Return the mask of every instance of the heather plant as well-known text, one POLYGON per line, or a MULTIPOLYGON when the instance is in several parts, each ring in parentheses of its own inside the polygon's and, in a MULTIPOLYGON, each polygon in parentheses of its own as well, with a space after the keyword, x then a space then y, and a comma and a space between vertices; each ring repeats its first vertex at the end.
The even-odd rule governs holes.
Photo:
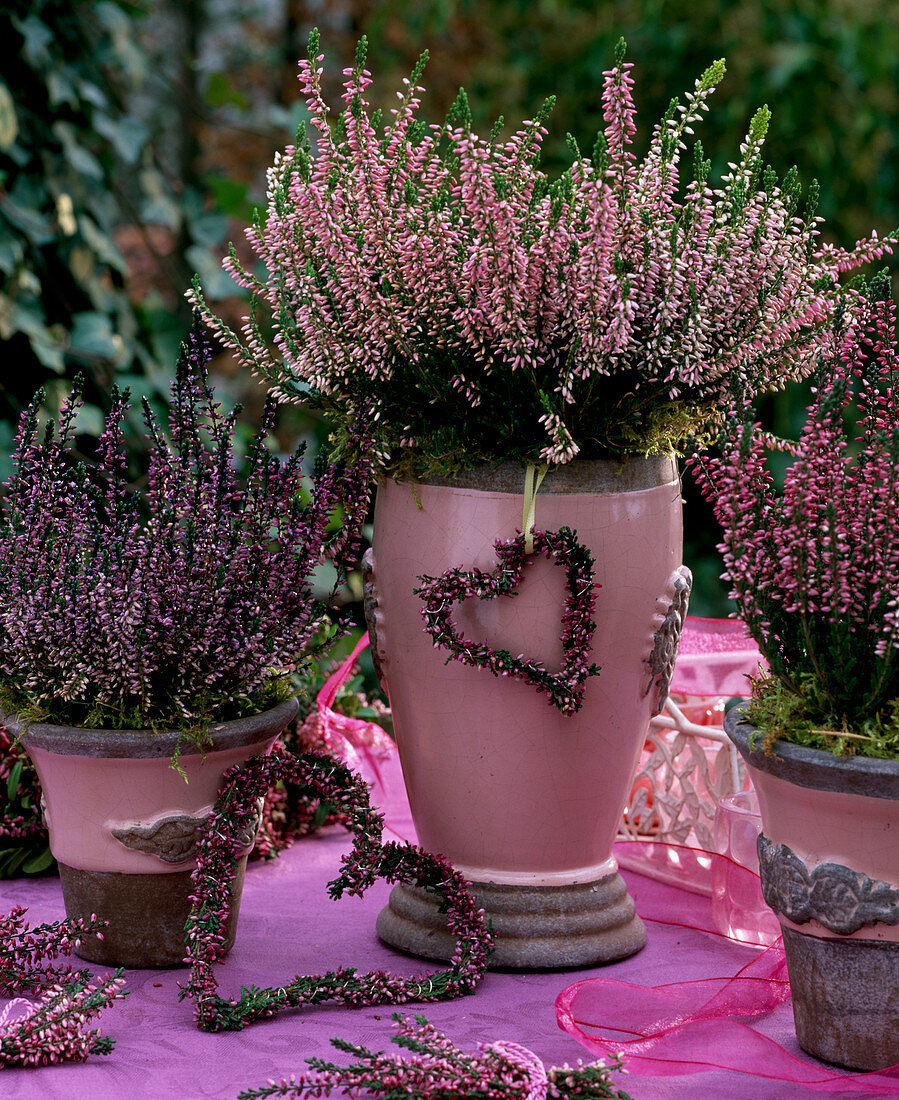
POLYGON ((76 386, 56 425, 39 426, 40 395, 23 416, 14 452, 14 473, 6 485, 0 534, 0 703, 23 718, 84 726, 182 729, 200 738, 206 724, 260 710, 290 693, 290 677, 334 631, 324 607, 311 597, 308 581, 325 552, 341 563, 364 517, 370 468, 367 442, 357 435, 359 450, 348 466, 319 464, 310 489, 304 488, 301 448, 282 461, 268 447, 276 407, 270 399, 249 449, 244 478, 235 471, 233 438, 238 410, 224 415, 206 379, 209 350, 198 322, 182 350, 174 383, 167 431, 144 402, 149 455, 144 488, 138 493, 127 484, 122 425, 130 404, 127 392, 115 393, 93 466, 75 462, 72 451, 80 395, 76 386), (345 524, 331 523, 339 507, 345 524))
POLYGON ((899 375, 896 356, 895 304, 887 295, 887 277, 876 278, 867 296, 858 295, 856 317, 839 322, 822 346, 807 421, 798 443, 785 445, 793 457, 780 489, 769 467, 767 451, 772 441, 750 415, 736 416, 722 436, 722 456, 694 459, 694 468, 724 530, 723 553, 732 598, 770 666, 770 676, 755 681, 749 719, 768 731, 770 739, 781 737, 839 753, 899 758, 899 375))
POLYGON ((240 336, 220 322, 203 302, 198 282, 190 295, 224 343, 285 396, 318 405, 345 431, 363 403, 372 402, 383 460, 389 472, 447 472, 488 459, 562 463, 572 459, 667 451, 714 423, 734 386, 753 393, 775 389, 811 368, 816 333, 832 312, 840 273, 881 254, 893 240, 862 241, 852 253, 819 241, 815 185, 803 205, 795 171, 779 180, 761 159, 770 113, 764 106, 753 118, 737 162, 713 190, 701 143, 693 148, 693 173, 681 179, 681 155, 725 69, 721 60, 708 67, 682 102, 673 100, 640 161, 631 148, 636 125, 631 71, 622 41, 602 86, 604 125, 589 156, 570 140, 573 162, 555 181, 538 167, 551 101, 505 141, 499 123, 487 139, 474 133, 464 91, 441 127, 417 118, 425 54, 411 75, 387 125, 368 109, 364 38, 345 82, 344 109, 333 126, 322 92, 318 35, 314 33, 299 73, 316 139, 314 149, 303 130, 269 170, 268 211, 246 235, 267 272, 260 278, 241 265, 233 248, 224 265, 255 300, 240 336), (274 351, 258 319, 270 315, 274 351))

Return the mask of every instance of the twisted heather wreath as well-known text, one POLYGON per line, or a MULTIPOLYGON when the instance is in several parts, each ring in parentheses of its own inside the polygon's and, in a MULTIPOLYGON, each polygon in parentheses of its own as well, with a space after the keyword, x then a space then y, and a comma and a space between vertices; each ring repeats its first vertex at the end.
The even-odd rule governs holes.
POLYGON ((485 972, 494 940, 462 876, 445 859, 408 844, 382 843, 383 816, 371 808, 366 782, 332 757, 313 753, 294 755, 279 750, 230 769, 198 847, 197 867, 193 876, 196 892, 186 926, 190 975, 178 998, 192 997, 198 1027, 205 1031, 238 1030, 257 1020, 273 1016, 284 1008, 328 1002, 357 1006, 446 1000, 473 992, 485 972), (336 900, 346 893, 360 895, 378 878, 413 884, 437 895, 445 907, 449 929, 457 936, 457 947, 448 969, 420 977, 393 978, 381 970, 360 974, 352 967, 320 975, 298 976, 279 988, 243 988, 237 1000, 220 997, 213 967, 224 955, 225 927, 231 903, 231 876, 240 845, 237 834, 254 818, 258 801, 278 781, 298 787, 331 806, 355 837, 351 852, 343 857, 341 874, 329 884, 329 895, 336 900))
POLYGON ((559 673, 551 673, 538 661, 491 648, 484 642, 474 642, 461 635, 451 618, 452 605, 471 597, 487 600, 503 596, 513 596, 523 577, 524 569, 534 558, 528 552, 525 533, 508 540, 497 540, 494 545, 498 566, 491 572, 454 568, 446 571, 439 577, 421 576, 422 586, 414 590, 424 604, 421 614, 435 645, 449 650, 449 658, 470 666, 488 669, 495 676, 513 676, 550 695, 548 701, 566 715, 573 715, 582 707, 586 678, 599 674, 600 666, 588 661, 596 623, 592 620, 599 585, 594 578, 594 558, 572 529, 563 527, 556 531, 532 531, 533 553, 542 555, 565 569, 568 594, 562 619, 563 662, 559 673))

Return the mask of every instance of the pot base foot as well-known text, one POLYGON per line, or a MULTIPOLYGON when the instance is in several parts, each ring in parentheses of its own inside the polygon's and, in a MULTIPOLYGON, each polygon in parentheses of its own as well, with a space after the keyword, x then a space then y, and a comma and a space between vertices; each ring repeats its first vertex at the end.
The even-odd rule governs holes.
MULTIPOLYGON (((496 943, 490 965, 491 969, 537 970, 592 966, 623 958, 640 950, 646 944, 646 932, 620 875, 616 873, 595 882, 565 886, 537 887, 470 882, 471 890, 493 927, 496 943)), ((435 896, 422 889, 401 884, 393 887, 388 904, 380 913, 376 925, 379 938, 392 947, 427 958, 449 961, 457 943, 447 927, 445 914, 439 912, 435 896)))
MULTIPOLYGON (((100 939, 95 935, 85 936, 74 951, 82 959, 105 966, 136 968, 154 968, 184 966, 186 951, 184 925, 190 911, 190 895, 195 891, 190 870, 155 874, 135 874, 79 870, 60 863, 59 869, 67 917, 88 920, 92 914, 109 922, 100 939)), ((246 864, 244 856, 237 864, 233 886, 232 908, 227 925, 226 951, 233 947, 246 864)))
POLYGON ((899 973, 899 942, 821 938, 783 927, 783 938, 789 972, 797 1036, 800 1046, 815 1057, 848 1068, 877 1071, 899 1062, 899 1000, 896 993, 897 977, 899 973))

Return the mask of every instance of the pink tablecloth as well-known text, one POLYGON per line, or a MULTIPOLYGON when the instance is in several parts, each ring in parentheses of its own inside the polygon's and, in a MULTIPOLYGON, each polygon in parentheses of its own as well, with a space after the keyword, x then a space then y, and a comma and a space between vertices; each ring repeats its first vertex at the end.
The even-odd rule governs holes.
MULTIPOLYGON (((328 1047, 331 1036, 346 1037, 381 1050, 389 1045, 391 1008, 342 1009, 327 1006, 293 1011, 237 1033, 205 1034, 194 1028, 190 1003, 176 1000, 182 971, 130 971, 127 976, 130 996, 101 1017, 102 1030, 116 1038, 115 1052, 80 1065, 0 1071, 0 1095, 6 1100, 136 1100, 232 1098, 242 1089, 298 1072, 309 1055, 344 1057, 328 1047)), ((242 984, 268 985, 282 982, 297 972, 314 973, 346 964, 413 974, 429 968, 426 962, 407 958, 378 942, 373 924, 390 888, 381 882, 362 899, 328 900, 325 888, 348 844, 346 832, 336 827, 301 841, 273 864, 252 864, 247 874, 237 944, 220 970, 221 992, 236 992, 242 984)), ((558 993, 573 982, 597 973, 596 969, 525 974, 490 973, 476 994, 456 1001, 417 1008, 465 1049, 503 1038, 525 1045, 550 1065, 590 1058, 587 1052, 557 1027, 553 1004, 558 993)), ((755 951, 666 921, 708 925, 709 900, 625 871, 629 887, 649 928, 649 945, 636 956, 604 968, 603 973, 622 980, 651 985, 734 973, 755 951)), ((639 1100, 667 1100, 726 1097, 730 1100, 781 1100, 814 1094, 796 1086, 718 1071, 671 1078, 621 1077, 619 1086, 639 1100)), ((28 906, 34 924, 64 916, 57 878, 0 882, 0 907, 5 911, 16 903, 28 906)), ((797 1052, 789 1003, 773 1011, 759 1028, 797 1052)), ((398 799, 387 817, 400 834, 412 837, 406 809, 398 799)))

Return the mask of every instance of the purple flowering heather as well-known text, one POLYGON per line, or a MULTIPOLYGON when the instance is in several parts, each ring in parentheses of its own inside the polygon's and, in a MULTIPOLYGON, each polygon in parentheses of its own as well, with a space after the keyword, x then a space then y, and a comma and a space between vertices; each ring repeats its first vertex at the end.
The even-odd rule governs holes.
MULTIPOLYGON (((780 490, 765 460, 770 440, 757 425, 735 418, 723 438, 723 456, 693 460, 694 468, 724 530, 722 549, 732 598, 784 690, 799 731, 819 738, 818 748, 880 756, 899 756, 899 393, 894 302, 886 298, 887 280, 880 275, 872 284, 870 297, 857 296, 857 315, 827 338, 814 379, 814 397, 800 441, 787 447, 793 457, 780 490)), ((758 683, 759 696, 771 695, 772 681, 758 683)), ((770 721, 784 723, 789 714, 783 710, 770 721)))
POLYGON ((5 487, 0 544, 0 699, 9 710, 68 724, 117 728, 160 726, 189 729, 256 710, 289 692, 289 676, 308 659, 323 625, 326 610, 311 597, 307 581, 325 553, 343 556, 364 518, 372 463, 367 442, 356 436, 357 456, 349 468, 335 466, 317 473, 308 502, 302 497, 301 449, 282 462, 266 447, 276 408, 270 399, 259 431, 250 444, 245 478, 238 476, 231 458, 236 412, 224 416, 206 380, 207 348, 198 323, 181 351, 167 432, 145 402, 143 413, 150 441, 146 484, 141 494, 132 493, 125 481, 126 459, 121 431, 129 396, 116 392, 92 469, 75 463, 71 452, 79 399, 77 388, 60 414, 58 426, 38 429, 38 401, 23 415, 14 456, 15 471, 5 487), (328 528, 339 506, 346 524, 335 534, 328 528))
POLYGON ((664 451, 714 421, 732 385, 754 393, 778 388, 811 366, 814 334, 832 310, 838 274, 883 253, 892 240, 860 242, 852 254, 819 242, 814 192, 800 215, 795 171, 780 182, 760 157, 770 114, 764 107, 754 116, 738 159, 716 190, 706 183, 710 165, 696 143, 692 178, 681 179, 680 156, 725 68, 721 60, 712 65, 655 128, 645 157, 638 161, 631 148, 635 128, 631 70, 620 42, 614 67, 603 75, 604 127, 589 158, 569 139, 575 161, 560 179, 552 181, 537 167, 550 103, 507 140, 475 135, 463 92, 442 127, 417 119, 424 58, 412 74, 386 127, 368 111, 364 39, 345 85, 344 110, 332 126, 323 97, 317 34, 299 75, 317 140, 314 151, 302 132, 269 171, 268 213, 246 235, 269 273, 261 281, 244 269, 233 251, 224 266, 273 319, 275 352, 268 347, 253 312, 239 336, 222 325, 204 304, 198 284, 190 295, 228 347, 290 397, 314 401, 345 425, 365 398, 374 401, 384 459, 389 469, 438 470, 515 457, 561 464, 574 458, 664 451))

